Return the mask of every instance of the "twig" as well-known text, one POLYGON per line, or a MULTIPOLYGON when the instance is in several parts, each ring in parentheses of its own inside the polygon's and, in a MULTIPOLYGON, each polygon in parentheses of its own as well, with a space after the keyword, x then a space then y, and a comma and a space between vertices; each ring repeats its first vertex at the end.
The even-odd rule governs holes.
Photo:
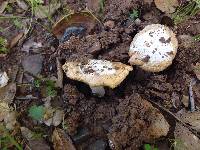
POLYGON ((63 88, 63 75, 62 66, 58 58, 56 58, 57 70, 57 78, 56 85, 61 88, 63 88))
POLYGON ((155 105, 157 105, 155 106, 167 113, 171 115, 176 121, 180 123, 187 128, 195 135, 199 138, 200 138, 200 135, 197 134, 198 130, 197 132, 196 130, 192 128, 188 125, 185 123, 178 117, 173 113, 159 104, 151 100, 147 100, 150 102, 154 104, 155 105))
POLYGON ((195 111, 195 104, 194 99, 192 86, 196 84, 196 79, 193 78, 190 83, 189 88, 189 97, 190 107, 190 111, 193 112, 195 111))

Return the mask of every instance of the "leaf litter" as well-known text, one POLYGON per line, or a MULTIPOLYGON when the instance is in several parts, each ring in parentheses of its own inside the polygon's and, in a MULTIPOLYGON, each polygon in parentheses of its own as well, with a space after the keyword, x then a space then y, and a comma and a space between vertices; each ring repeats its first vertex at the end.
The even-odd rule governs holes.
MULTIPOLYGON (((188 99, 186 92, 192 77, 194 73, 199 80, 198 72, 195 68, 198 67, 199 55, 195 47, 199 47, 197 42, 192 49, 189 45, 181 47, 172 65, 163 72, 156 74, 150 74, 142 71, 134 66, 134 71, 130 73, 122 83, 115 89, 106 88, 101 97, 96 97, 91 94, 91 90, 85 84, 71 80, 63 75, 62 67, 64 60, 77 62, 77 57, 79 62, 84 62, 85 58, 90 59, 105 59, 112 62, 117 61, 128 65, 128 50, 132 39, 139 30, 143 28, 148 24, 159 23, 154 20, 149 19, 143 20, 141 15, 135 17, 141 20, 141 24, 136 24, 127 19, 134 10, 139 10, 145 8, 152 9, 154 17, 162 22, 162 16, 160 10, 167 15, 175 11, 177 6, 177 2, 165 4, 163 1, 162 8, 156 4, 157 8, 155 8, 153 1, 145 1, 144 5, 137 1, 126 0, 122 2, 118 0, 114 1, 102 1, 103 5, 99 6, 93 1, 87 1, 89 4, 89 9, 95 13, 101 9, 101 15, 97 15, 102 22, 99 29, 99 20, 88 12, 83 15, 80 12, 85 5, 81 2, 67 1, 68 6, 77 11, 66 16, 55 24, 53 28, 54 33, 59 40, 65 34, 64 40, 68 40, 68 47, 63 44, 58 51, 54 40, 54 46, 46 47, 47 38, 45 33, 39 27, 39 32, 26 27, 26 32, 18 34, 14 34, 11 46, 13 50, 5 56, 0 58, 1 63, 0 67, 7 68, 7 66, 15 64, 21 66, 21 60, 38 54, 43 56, 43 62, 36 58, 33 64, 30 58, 26 60, 34 66, 29 65, 25 70, 31 72, 39 61, 40 63, 39 70, 34 73, 32 78, 40 78, 41 74, 48 78, 55 77, 55 88, 47 88, 50 94, 45 94, 41 96, 41 90, 47 85, 39 84, 33 86, 32 80, 24 80, 28 76, 23 73, 16 82, 20 81, 19 83, 4 83, 5 85, 0 88, 0 118, 0 123, 13 130, 17 129, 16 124, 22 126, 21 131, 24 139, 29 140, 24 146, 25 149, 51 149, 46 140, 53 143, 55 149, 62 149, 66 145, 72 149, 87 149, 89 144, 94 149, 101 145, 91 143, 98 143, 103 140, 111 145, 106 144, 106 148, 130 149, 136 146, 138 148, 145 142, 152 142, 152 137, 156 137, 160 140, 161 132, 167 140, 168 127, 172 127, 171 121, 164 117, 160 111, 154 108, 155 106, 161 110, 166 110, 167 116, 173 116, 175 121, 179 121, 183 126, 177 125, 174 133, 175 135, 174 143, 177 143, 176 138, 182 139, 184 146, 188 144, 188 140, 193 139, 198 147, 199 141, 198 136, 185 130, 193 128, 193 131, 199 131, 198 114, 198 106, 196 102, 196 95, 197 90, 193 87, 194 92, 195 110, 194 112, 187 111, 179 117, 164 107, 179 110, 179 105, 169 105, 174 97, 174 103, 185 95, 184 100, 188 99), (79 130, 85 127, 86 125, 89 132, 94 133, 78 144, 71 137, 80 135, 79 130), (49 129, 41 139, 34 139, 34 133, 31 131, 38 127, 49 129), (89 55, 84 52, 80 53, 77 49, 93 49, 86 43, 98 43, 96 50, 89 55), (26 125, 27 118, 35 123, 32 128, 26 125), (178 134, 179 130, 188 135, 187 139, 178 134), (102 28, 103 22, 110 22, 111 24, 102 28), (52 104, 55 102, 62 102, 59 107, 52 104), (150 106, 147 100, 158 105, 150 106), (145 86, 152 80, 152 87, 145 86), (140 80, 134 78, 138 72, 140 80), (23 99, 16 99, 15 95, 23 97, 23 99), (34 99, 28 99, 29 95, 33 95, 34 99), (49 130, 53 126, 59 126, 53 130, 49 130), (28 36, 30 36, 31 41, 26 42, 28 36), (36 34, 37 40, 31 40, 36 34), (81 30, 80 26, 86 28, 86 30, 81 30), (193 69, 189 64, 195 64, 193 69), (92 38, 92 42, 86 40, 92 38), (169 84, 171 88, 166 88, 169 84), (127 33, 127 29, 131 29, 127 33), (140 131, 138 135, 136 131, 140 131)), ((60 3, 49 11, 48 7, 52 5, 45 2, 36 9, 36 19, 40 18, 43 26, 43 18, 47 18, 54 21, 58 18, 63 18, 54 12, 61 7, 60 3), (42 8, 44 12, 38 10, 42 8), (55 13, 55 18, 51 17, 55 13), (46 12, 50 13, 49 17, 46 12)), ((187 30, 191 27, 187 25, 187 29, 182 29, 183 25, 172 29, 179 35, 186 31, 188 35, 195 35, 187 30)), ((23 9, 18 12, 30 11, 22 0, 17 0, 18 8, 23 9)), ((27 20, 28 24, 33 26, 32 18, 27 20)))

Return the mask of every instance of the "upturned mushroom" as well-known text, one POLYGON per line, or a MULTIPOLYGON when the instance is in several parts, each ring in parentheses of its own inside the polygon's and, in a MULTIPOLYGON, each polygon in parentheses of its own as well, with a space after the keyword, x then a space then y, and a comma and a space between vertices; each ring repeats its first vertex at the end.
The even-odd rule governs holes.
POLYGON ((141 68, 146 71, 153 72, 158 72, 162 71, 172 64, 173 59, 174 59, 177 52, 178 44, 178 42, 175 35, 172 30, 165 26, 160 24, 153 24, 147 26, 134 37, 132 42, 130 46, 129 55, 130 56, 129 63, 132 65, 137 65, 141 68))
POLYGON ((119 62, 112 62, 105 60, 101 60, 91 59, 86 62, 66 62, 62 67, 68 78, 86 83, 87 84, 91 87, 93 93, 97 91, 97 95, 99 90, 102 92, 100 93, 105 93, 102 91, 102 87, 105 86, 112 88, 112 89, 118 86, 126 77, 132 69, 132 67, 121 63, 119 62))

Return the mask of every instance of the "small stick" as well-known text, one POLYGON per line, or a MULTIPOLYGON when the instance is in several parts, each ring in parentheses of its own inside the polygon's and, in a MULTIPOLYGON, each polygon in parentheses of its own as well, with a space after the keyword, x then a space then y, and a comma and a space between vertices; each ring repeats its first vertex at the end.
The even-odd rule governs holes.
POLYGON ((189 88, 189 97, 190 107, 190 111, 193 112, 195 111, 195 106, 194 98, 193 94, 194 96, 192 86, 196 84, 196 79, 193 78, 190 83, 189 88))
POLYGON ((178 117, 173 113, 159 104, 153 101, 148 99, 149 102, 154 104, 155 105, 160 109, 169 114, 178 122, 180 123, 187 128, 195 135, 199 138, 200 138, 200 136, 198 135, 196 130, 192 128, 188 125, 185 123, 178 117))

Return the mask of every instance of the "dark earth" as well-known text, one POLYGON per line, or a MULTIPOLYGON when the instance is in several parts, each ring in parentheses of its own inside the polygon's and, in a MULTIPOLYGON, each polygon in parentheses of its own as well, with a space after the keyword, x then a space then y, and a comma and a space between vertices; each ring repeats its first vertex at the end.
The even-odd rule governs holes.
MULTIPOLYGON (((83 10, 87 7, 99 20, 102 23, 88 33, 86 32, 77 36, 70 36, 69 40, 62 43, 51 33, 46 30, 39 24, 34 24, 33 29, 31 33, 24 42, 31 40, 37 43, 42 42, 42 48, 33 49, 28 52, 22 51, 23 43, 18 45, 11 49, 6 57, 0 57, 0 69, 13 76, 11 79, 21 86, 17 86, 17 92, 14 101, 17 111, 20 112, 17 120, 20 125, 28 128, 33 131, 45 133, 44 143, 53 150, 53 144, 51 140, 51 136, 55 127, 51 126, 49 127, 34 121, 27 116, 27 109, 34 104, 43 104, 42 98, 45 97, 40 90, 22 85, 26 83, 31 83, 38 73, 46 78, 57 77, 57 71, 56 58, 63 64, 68 60, 86 60, 90 58, 121 62, 128 65, 129 56, 128 55, 129 46, 134 36, 147 25, 159 23, 169 26, 176 34, 179 44, 178 51, 172 65, 162 72, 156 73, 152 73, 146 72, 135 66, 133 70, 121 84, 115 89, 106 88, 106 93, 104 97, 100 98, 92 95, 89 86, 83 83, 71 80, 64 75, 63 84, 63 88, 57 88, 57 95, 51 101, 53 107, 58 107, 63 109, 65 113, 64 121, 67 125, 66 133, 70 136, 77 150, 107 150, 111 149, 124 150, 129 150, 142 149, 142 145, 146 143, 152 143, 158 146, 162 143, 167 144, 166 149, 170 149, 170 144, 169 140, 174 138, 173 132, 175 128, 176 120, 168 114, 153 104, 157 112, 151 112, 151 106, 148 101, 152 101, 169 110, 174 113, 184 108, 183 98, 188 95, 188 89, 190 82, 195 76, 192 66, 200 61, 200 42, 194 41, 189 41, 184 35, 194 36, 200 33, 200 14, 190 18, 190 19, 175 26, 170 18, 159 10, 151 0, 106 0, 103 12, 99 13, 101 8, 96 4, 95 0, 82 0, 78 1, 72 0, 63 0, 63 5, 76 12, 83 10), (156 139, 152 138, 148 131, 148 127, 150 126, 151 118, 156 118, 159 109, 167 121, 170 125, 170 130, 166 136, 156 139), (37 61, 42 61, 42 69, 38 72, 27 73, 23 66, 24 60, 31 61, 28 56, 38 55, 37 61), (139 15, 140 23, 130 20, 129 14, 134 9, 139 11, 139 15), (31 94, 37 99, 17 99, 17 97, 24 97, 31 94), (14 76, 14 70, 18 71, 14 76), (109 142, 112 140, 113 145, 109 142)), ((10 40, 22 31, 11 26, 9 20, 4 19, 0 24, 2 28, 10 27, 5 31, 0 34, 10 40)), ((200 87, 198 83, 194 88, 195 98, 197 102, 196 106, 200 107, 200 87)), ((54 21, 58 21, 61 16, 58 12, 53 17, 54 21)), ((40 24, 50 25, 45 19, 39 19, 40 24)), ((162 42, 169 42, 171 39, 161 39, 162 42)), ((62 124, 57 127, 62 129, 62 124)), ((35 66, 27 66, 31 68, 35 66)))

